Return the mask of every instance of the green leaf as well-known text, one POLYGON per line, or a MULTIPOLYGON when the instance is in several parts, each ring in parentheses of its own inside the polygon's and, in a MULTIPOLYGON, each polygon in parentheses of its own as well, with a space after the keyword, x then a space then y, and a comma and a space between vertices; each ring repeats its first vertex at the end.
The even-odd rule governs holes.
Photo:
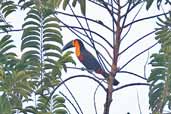
POLYGON ((41 22, 41 18, 39 17, 40 16, 32 13, 28 13, 28 14, 24 19, 24 20, 31 19, 38 20, 36 21, 41 22))
POLYGON ((20 8, 25 10, 25 9, 30 7, 35 4, 34 3, 33 1, 26 1, 28 2, 23 2, 25 3, 21 6, 22 7, 20 8))
POLYGON ((59 109, 54 112, 57 114, 67 114, 67 111, 63 109, 59 109))
POLYGON ((33 48, 40 49, 40 47, 38 46, 40 46, 39 42, 31 41, 29 42, 23 43, 21 46, 21 50, 24 50, 26 48, 33 48))
POLYGON ((5 7, 2 11, 2 13, 5 13, 4 17, 5 16, 6 17, 13 12, 16 11, 16 6, 9 6, 5 7))
POLYGON ((43 51, 51 50, 55 50, 61 53, 62 52, 60 47, 56 46, 57 45, 48 44, 44 44, 44 46, 42 47, 44 47, 43 51))
POLYGON ((80 5, 82 14, 85 15, 86 15, 86 0, 80 0, 80 5))
POLYGON ((65 10, 69 2, 69 0, 64 0, 63 3, 63 9, 65 10))
POLYGON ((147 2, 146 9, 148 10, 151 6, 154 1, 155 0, 146 0, 147 2))
POLYGON ((46 56, 50 56, 60 58, 62 56, 60 54, 52 52, 47 52, 43 55, 46 56))
POLYGON ((40 40, 40 38, 36 36, 26 36, 28 37, 23 37, 22 39, 22 43, 25 43, 31 41, 35 41, 39 42, 40 40))
POLYGON ((24 28, 31 25, 36 27, 40 27, 40 24, 34 21, 29 21, 25 22, 22 26, 22 28, 24 28))
POLYGON ((40 37, 40 33, 36 31, 24 30, 22 37, 22 39, 29 36, 36 36, 37 38, 40 37))
POLYGON ((77 0, 73 0, 72 5, 74 8, 76 6, 77 0))
POLYGON ((50 17, 49 17, 45 19, 43 23, 44 25, 50 22, 58 22, 59 23, 60 22, 58 18, 50 17))
POLYGON ((0 112, 3 112, 3 114, 11 114, 12 112, 11 106, 9 101, 8 100, 7 96, 4 94, 1 96, 0 97, 0 112))
POLYGON ((61 103, 65 103, 65 99, 62 97, 57 97, 55 100, 56 102, 61 103))
POLYGON ((44 28, 51 28, 49 27, 59 28, 59 25, 56 23, 47 23, 49 24, 46 24, 45 23, 44 28))
POLYGON ((11 6, 10 5, 15 3, 12 1, 5 1, 7 2, 3 2, 1 6, 1 10, 2 9, 7 6, 11 6))

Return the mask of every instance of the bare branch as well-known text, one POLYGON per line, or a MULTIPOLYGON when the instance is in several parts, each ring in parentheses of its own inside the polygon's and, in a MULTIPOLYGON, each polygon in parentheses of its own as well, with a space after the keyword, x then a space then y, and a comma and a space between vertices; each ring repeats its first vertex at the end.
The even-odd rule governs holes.
MULTIPOLYGON (((76 99, 71 91, 65 83, 63 84, 70 94, 74 101, 78 107, 81 113, 82 114, 83 114, 83 112, 81 108, 81 107, 76 99)), ((59 79, 63 82, 62 78, 59 79)))
POLYGON ((129 46, 119 53, 119 55, 120 55, 126 51, 134 45, 145 38, 148 38, 146 37, 156 32, 155 30, 153 31, 152 31, 149 33, 141 37, 135 41, 130 45, 129 46))
MULTIPOLYGON (((143 3, 135 15, 132 21, 133 22, 136 18, 140 12, 144 4, 143 3)), ((129 28, 126 33, 125 33, 121 39, 122 40, 125 38, 131 29, 132 27, 132 23, 129 27, 129 28)), ((126 21, 127 16, 129 12, 127 10, 126 16, 125 14, 126 18, 125 16, 124 21, 122 25, 122 27, 123 29, 126 21)), ((129 10, 129 9, 128 8, 128 10, 129 10)))
POLYGON ((148 53, 146 61, 144 65, 144 78, 148 77, 146 75, 146 69, 148 62, 150 56, 148 55, 150 55, 148 50, 148 53))
POLYGON ((144 80, 148 80, 142 76, 139 75, 135 73, 128 71, 118 71, 118 73, 125 73, 133 75, 144 80))
POLYGON ((56 14, 60 14, 72 17, 77 17, 78 18, 87 20, 95 23, 104 27, 110 31, 112 31, 112 29, 108 27, 108 26, 103 23, 99 22, 98 20, 94 20, 90 18, 83 16, 75 15, 71 14, 58 11, 55 11, 56 14))
POLYGON ((104 80, 106 79, 102 78, 97 77, 94 73, 93 75, 93 71, 85 68, 73 67, 66 67, 66 68, 79 70, 84 71, 86 71, 91 74, 96 78, 99 80, 100 80, 106 83, 104 80))
MULTIPOLYGON (((84 30, 92 33, 103 39, 112 49, 113 47, 110 43, 110 42, 106 40, 107 39, 103 37, 103 36, 96 32, 88 29, 87 28, 83 28, 75 26, 70 26, 61 21, 63 25, 64 23, 64 26, 59 26, 61 27, 74 28, 75 29, 84 30)), ((79 38, 81 39, 80 36, 79 38)))
POLYGON ((66 95, 65 95, 60 91, 58 92, 69 102, 77 113, 78 114, 80 114, 76 107, 66 95))
POLYGON ((115 92, 122 89, 129 87, 136 86, 140 86, 144 85, 149 86, 151 84, 145 83, 130 83, 132 84, 127 84, 122 86, 112 90, 114 91, 112 92, 115 92))
POLYGON ((133 21, 124 26, 124 28, 125 28, 137 22, 143 21, 149 19, 153 19, 153 18, 165 15, 169 14, 169 12, 165 13, 163 13, 156 15, 143 18, 133 21))
POLYGON ((142 114, 140 103, 140 101, 138 91, 137 92, 137 98, 139 111, 139 114, 142 114))
POLYGON ((10 29, 12 30, 7 30, 5 33, 4 31, 0 32, 0 34, 11 32, 17 32, 25 30, 23 29, 10 29))
POLYGON ((56 86, 52 92, 51 92, 49 97, 48 98, 47 104, 48 103, 50 99, 58 88, 63 85, 65 84, 63 83, 67 83, 66 82, 76 78, 86 78, 90 79, 99 84, 99 86, 103 88, 104 91, 107 91, 105 87, 100 81, 93 77, 86 75, 74 75, 76 76, 72 76, 64 80, 56 86))
POLYGON ((99 87, 99 85, 98 85, 95 90, 94 93, 93 99, 94 103, 95 114, 99 114, 97 113, 96 100, 96 94, 99 87))
POLYGON ((132 58, 119 69, 121 70, 126 66, 132 61, 144 53, 152 48, 158 44, 158 42, 156 42, 156 43, 149 47, 143 51, 136 55, 132 58))

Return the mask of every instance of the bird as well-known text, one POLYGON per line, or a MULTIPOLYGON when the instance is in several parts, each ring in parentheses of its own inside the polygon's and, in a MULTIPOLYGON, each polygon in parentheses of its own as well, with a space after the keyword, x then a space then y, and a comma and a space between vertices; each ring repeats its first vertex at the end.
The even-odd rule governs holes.
MULTIPOLYGON (((98 74, 101 74, 106 80, 109 76, 109 74, 103 69, 102 68, 100 64, 96 58, 86 49, 83 43, 80 39, 75 39, 73 40, 72 40, 65 45, 62 50, 63 51, 64 51, 70 48, 75 47, 75 52, 76 56, 80 62, 84 65, 87 70, 89 70, 93 71, 98 74)), ((119 80, 118 82, 115 78, 113 81, 113 85, 117 85, 119 84, 119 80)))

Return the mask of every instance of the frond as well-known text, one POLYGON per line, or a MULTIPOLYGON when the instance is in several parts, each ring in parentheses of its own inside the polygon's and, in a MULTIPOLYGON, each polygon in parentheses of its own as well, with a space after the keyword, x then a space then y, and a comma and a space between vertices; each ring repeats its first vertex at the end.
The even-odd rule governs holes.
POLYGON ((151 85, 150 86, 149 98, 150 98, 149 102, 150 104, 150 108, 151 108, 153 112, 163 113, 163 109, 169 102, 168 109, 171 109, 171 104, 170 106, 171 101, 171 97, 170 93, 171 87, 171 44, 170 46, 171 40, 171 26, 170 28, 171 22, 171 15, 168 16, 166 16, 166 20, 159 19, 159 22, 161 23, 157 23, 160 27, 156 33, 156 38, 159 42, 161 44, 161 48, 159 53, 153 54, 151 57, 152 59, 150 63, 153 67, 153 68, 151 71, 150 77, 149 77, 148 81, 149 81, 151 85))
POLYGON ((13 27, 13 26, 9 24, 6 20, 6 17, 12 13, 16 11, 17 8, 13 1, 9 1, 11 0, 7 1, 4 1, 0 2, 0 30, 4 31, 5 32, 6 32, 13 27))

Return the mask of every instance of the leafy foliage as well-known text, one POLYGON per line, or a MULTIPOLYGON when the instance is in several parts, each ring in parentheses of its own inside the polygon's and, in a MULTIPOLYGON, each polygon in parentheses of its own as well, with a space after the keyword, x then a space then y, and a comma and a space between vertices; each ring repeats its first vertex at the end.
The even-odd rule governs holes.
POLYGON ((25 70, 24 63, 21 62, 21 60, 17 59, 15 53, 11 52, 11 49, 15 47, 12 43, 13 43, 13 40, 9 39, 12 37, 9 35, 5 35, 5 36, 1 38, 0 43, 0 84, 0 90, 2 94, 2 96, 0 96, 0 112, 5 112, 8 114, 12 112, 12 109, 16 109, 20 107, 21 109, 22 105, 22 102, 23 100, 28 101, 33 89, 32 84, 31 77, 30 73, 25 70))
MULTIPOLYGON (((60 7, 62 4, 62 9, 63 7, 64 11, 69 4, 70 0, 41 0, 43 1, 37 0, 30 0, 28 1, 24 0, 20 0, 19 3, 19 4, 23 2, 24 3, 21 8, 24 9, 25 9, 35 4, 37 7, 38 8, 43 9, 41 8, 48 10, 54 11, 55 9, 60 7)), ((72 6, 75 7, 77 3, 77 1, 80 5, 81 12, 84 16, 86 13, 86 0, 73 0, 72 2, 72 6)))
MULTIPOLYGON (((60 81, 59 78, 61 75, 61 70, 65 67, 65 63, 72 62, 73 64, 73 61, 68 52, 62 56, 61 49, 62 44, 63 44, 62 40, 62 36, 60 33, 60 28, 58 24, 59 23, 58 18, 54 16, 52 11, 51 10, 42 8, 35 5, 32 5, 32 7, 28 13, 25 19, 25 22, 22 27, 23 27, 24 31, 23 30, 21 49, 24 52, 22 56, 22 60, 23 60, 25 64, 26 62, 28 67, 27 69, 32 72, 35 81, 34 81, 33 85, 35 85, 36 91, 36 96, 38 96, 38 100, 39 102, 36 107, 26 107, 25 111, 29 110, 30 112, 35 113, 42 113, 40 114, 51 112, 51 113, 56 112, 62 110, 60 107, 64 106, 63 107, 63 110, 65 110, 65 106, 63 103, 65 102, 56 102, 56 98, 52 98, 51 101, 48 102, 47 98, 49 97, 51 90, 52 90, 58 85, 60 81), (52 109, 52 105, 54 105, 55 106, 53 110, 52 109), (57 105, 60 104, 62 105, 57 105)), ((60 113, 65 114, 66 110, 60 113)))
POLYGON ((35 114, 45 114, 49 113, 58 114, 67 114, 67 111, 65 109, 66 106, 64 105, 65 101, 65 99, 64 98, 57 95, 54 95, 49 102, 48 105, 47 102, 49 101, 47 101, 48 97, 46 96, 40 96, 38 102, 37 107, 29 106, 22 110, 23 113, 30 112, 28 113, 35 114), (45 105, 43 104, 47 104, 45 105))
POLYGON ((161 49, 159 53, 157 54, 153 54, 152 57, 153 58, 150 64, 154 67, 153 68, 151 71, 151 74, 148 80, 151 83, 149 95, 150 99, 150 107, 154 113, 158 113, 162 114, 163 113, 163 109, 167 104, 168 106, 168 108, 171 109, 171 94, 170 96, 171 90, 171 44, 170 46, 171 40, 171 14, 168 16, 166 16, 166 21, 163 20, 159 18, 160 23, 156 23, 162 28, 160 29, 156 29, 158 30, 156 33, 156 38, 159 42, 161 45, 161 49))
POLYGON ((171 1, 169 0, 144 0, 147 2, 146 9, 148 10, 150 8, 154 1, 157 1, 157 8, 160 9, 160 7, 163 1, 165 4, 170 4, 171 6, 171 1))
MULTIPOLYGON (((63 98, 56 94, 49 98, 51 92, 60 82, 59 78, 60 78, 63 67, 66 70, 65 64, 69 62, 74 63, 74 62, 70 56, 71 52, 67 52, 63 56, 61 52, 62 40, 62 36, 60 33, 60 28, 58 24, 59 22, 57 18, 53 15, 53 11, 44 7, 38 7, 37 1, 31 1, 20 0, 19 3, 21 5, 21 9, 25 10, 29 7, 30 8, 25 18, 25 22, 22 26, 24 30, 22 35, 22 39, 21 50, 23 53, 21 59, 18 59, 16 54, 10 50, 16 47, 12 44, 13 42, 10 35, 6 35, 0 39, 0 89, 1 93, 0 100, 0 111, 8 114, 13 113, 19 112, 27 114, 27 113, 40 114, 50 113, 65 114, 67 113, 64 103, 66 102, 63 98), (30 105, 28 106, 22 106, 26 102, 38 102, 35 106, 30 105), (38 98, 37 101, 32 100, 34 96, 38 98)), ((12 1, 5 1, 1 3, 1 12, 2 10, 1 22, 6 26, 0 26, 0 29, 6 32, 10 30, 12 26, 6 22, 6 18, 8 15, 16 10, 16 7, 12 1)))
POLYGON ((0 30, 7 32, 11 27, 12 29, 12 25, 9 24, 5 19, 6 17, 15 11, 16 11, 17 8, 13 1, 4 1, 0 2, 0 30))

